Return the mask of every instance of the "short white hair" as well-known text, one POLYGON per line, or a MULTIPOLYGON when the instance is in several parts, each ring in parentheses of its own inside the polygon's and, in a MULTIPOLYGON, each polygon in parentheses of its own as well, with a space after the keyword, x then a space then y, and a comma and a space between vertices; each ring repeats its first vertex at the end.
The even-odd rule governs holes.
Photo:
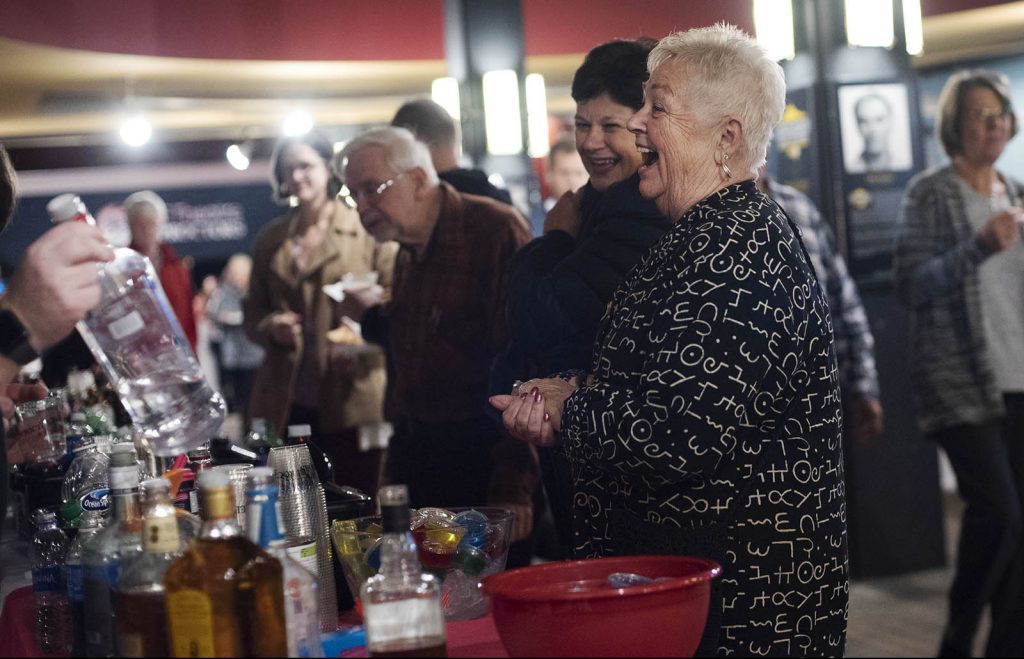
POLYGON ((140 213, 145 213, 152 214, 156 219, 160 230, 166 225, 168 217, 168 210, 166 204, 162 198, 154 192, 150 190, 144 190, 133 193, 123 201, 123 208, 129 222, 140 213))
POLYGON ((368 147, 375 146, 383 148, 387 156, 388 165, 398 174, 418 167, 424 170, 428 183, 432 186, 439 185, 439 179, 428 148, 425 144, 417 140, 411 131, 403 127, 389 126, 371 129, 349 141, 341 151, 334 156, 332 166, 337 174, 344 180, 344 172, 347 162, 352 155, 368 147))
POLYGON ((648 69, 652 73, 665 62, 675 61, 685 65, 687 78, 682 91, 695 101, 691 104, 705 120, 716 121, 728 115, 738 119, 743 126, 745 147, 741 153, 737 153, 739 163, 749 166, 751 172, 756 172, 764 162, 773 131, 780 121, 785 108, 785 79, 782 69, 751 36, 733 25, 719 23, 713 26, 673 33, 661 39, 648 58, 648 69))

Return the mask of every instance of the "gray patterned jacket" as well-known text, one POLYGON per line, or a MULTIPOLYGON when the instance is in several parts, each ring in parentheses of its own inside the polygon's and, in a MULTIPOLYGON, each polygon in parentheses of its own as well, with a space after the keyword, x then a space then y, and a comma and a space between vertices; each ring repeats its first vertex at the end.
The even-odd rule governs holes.
MULTIPOLYGON (((978 268, 991 253, 970 226, 955 173, 949 166, 926 171, 914 177, 908 185, 901 210, 901 228, 897 242, 894 267, 897 292, 910 309, 911 372, 918 422, 924 432, 929 433, 960 424, 979 424, 1001 416, 1004 412, 1001 394, 997 388, 987 352, 982 314, 978 268)), ((1012 200, 1019 201, 1023 191, 1020 183, 1002 175, 1012 200)))

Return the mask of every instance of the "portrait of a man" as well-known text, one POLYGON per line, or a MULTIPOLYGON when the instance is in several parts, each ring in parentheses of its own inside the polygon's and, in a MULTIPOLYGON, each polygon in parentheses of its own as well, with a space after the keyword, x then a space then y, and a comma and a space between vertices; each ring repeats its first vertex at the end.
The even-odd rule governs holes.
POLYGON ((885 84, 881 85, 851 85, 840 88, 839 95, 842 130, 842 140, 845 170, 852 174, 872 172, 892 172, 910 170, 913 165, 912 147, 906 88, 901 84, 885 84))

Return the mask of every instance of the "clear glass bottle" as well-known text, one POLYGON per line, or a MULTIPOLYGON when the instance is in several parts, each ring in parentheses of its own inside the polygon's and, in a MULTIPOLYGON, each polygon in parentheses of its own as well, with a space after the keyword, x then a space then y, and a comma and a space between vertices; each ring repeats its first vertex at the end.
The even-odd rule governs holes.
MULTIPOLYGON (((144 256, 129 248, 116 248, 114 260, 99 266, 101 300, 76 326, 116 391, 134 423, 145 435, 158 456, 173 456, 187 451, 218 432, 227 412, 223 397, 211 388, 171 308, 152 263, 144 256)), ((55 222, 73 220, 96 224, 80 198, 71 193, 50 200, 47 210, 55 222)))
MULTIPOLYGON (((280 561, 283 567, 285 616, 288 635, 288 657, 324 657, 320 639, 320 627, 317 578, 290 555, 288 541, 284 539, 279 519, 278 500, 278 488, 273 470, 269 468, 254 468, 247 475, 246 504, 247 536, 280 561)), ((312 555, 315 563, 315 544, 312 555)))
POLYGON ((232 486, 228 474, 217 470, 205 470, 198 477, 203 524, 199 535, 165 573, 164 581, 171 653, 178 657, 282 656, 287 652, 286 629, 284 616, 282 567, 279 562, 245 537, 237 524, 232 486), (240 578, 239 571, 258 556, 260 568, 250 570, 245 581, 240 578))
POLYGON ((117 648, 119 657, 170 657, 163 577, 170 564, 180 556, 183 550, 178 527, 178 513, 170 498, 170 482, 163 478, 145 480, 141 485, 143 508, 142 541, 143 551, 124 565, 119 579, 115 605, 117 634, 117 648))
POLYGON ((34 511, 33 518, 36 528, 31 547, 31 562, 32 584, 35 603, 35 640, 40 651, 47 655, 67 655, 71 648, 71 617, 64 577, 64 562, 67 546, 67 538, 58 526, 56 512, 42 508, 34 511))
POLYGON ((136 454, 130 445, 122 444, 115 446, 110 458, 109 478, 115 519, 112 524, 84 544, 82 559, 84 574, 84 590, 86 603, 85 622, 86 653, 91 657, 114 657, 116 652, 113 603, 122 565, 142 551, 141 537, 142 525, 139 501, 139 471, 136 454))
POLYGON ((447 657, 445 623, 440 599, 441 585, 434 576, 423 572, 410 528, 410 516, 408 492, 405 485, 390 485, 379 489, 378 500, 381 508, 383 535, 380 553, 381 564, 378 573, 363 584, 360 592, 369 657, 447 657))
POLYGON ((86 511, 80 517, 77 534, 69 547, 65 558, 66 584, 71 613, 72 627, 72 657, 85 657, 85 610, 84 587, 84 571, 82 562, 83 545, 106 527, 107 519, 106 511, 86 511))
POLYGON ((272 447, 267 431, 267 424, 265 419, 261 418, 253 418, 250 425, 250 430, 247 434, 244 443, 246 448, 257 454, 260 465, 266 465, 269 452, 272 447))

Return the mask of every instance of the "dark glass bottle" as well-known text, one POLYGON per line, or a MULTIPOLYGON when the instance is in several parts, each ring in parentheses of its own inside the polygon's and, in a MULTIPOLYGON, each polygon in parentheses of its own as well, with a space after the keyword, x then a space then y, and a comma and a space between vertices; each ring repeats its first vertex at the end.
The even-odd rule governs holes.
POLYGON ((311 427, 307 424, 288 425, 288 445, 295 445, 301 444, 307 446, 319 479, 321 483, 334 483, 334 470, 330 459, 324 452, 312 439, 311 427))

